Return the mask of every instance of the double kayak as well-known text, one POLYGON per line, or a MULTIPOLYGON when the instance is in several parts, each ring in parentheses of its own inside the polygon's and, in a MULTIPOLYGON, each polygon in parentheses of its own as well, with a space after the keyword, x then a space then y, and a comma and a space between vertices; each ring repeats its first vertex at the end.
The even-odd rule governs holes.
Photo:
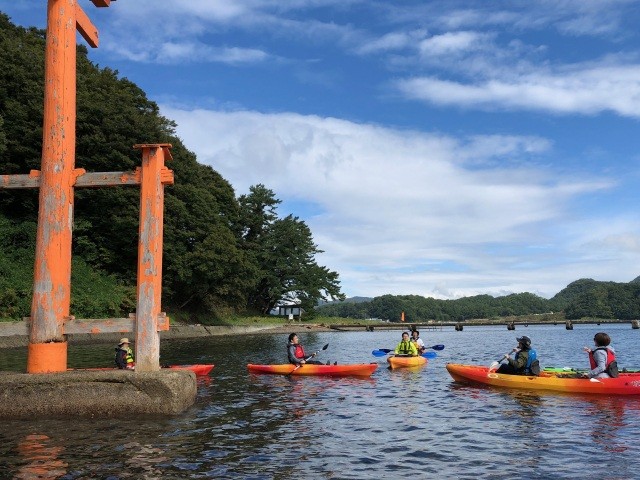
POLYGON ((414 367, 425 365, 427 364, 427 358, 422 356, 398 355, 387 357, 387 361, 391 369, 414 367))
POLYGON ((332 376, 336 377, 343 376, 356 376, 369 377, 376 369, 379 364, 373 363, 367 364, 324 365, 309 364, 305 364, 296 369, 296 365, 288 364, 274 364, 268 365, 252 364, 248 364, 247 367, 250 373, 267 374, 294 375, 311 375, 332 376))
POLYGON ((602 378, 596 379, 576 378, 565 373, 543 371, 539 376, 499 374, 485 366, 454 364, 446 364, 447 370, 454 380, 459 382, 509 388, 539 391, 552 391, 557 392, 614 395, 640 395, 640 373, 622 373, 616 378, 602 378))
MULTIPOLYGON (((578 368, 566 367, 546 367, 542 370, 545 372, 556 373, 586 373, 590 371, 589 369, 578 368)), ((619 371, 621 373, 640 373, 640 369, 636 368, 624 368, 619 371)))

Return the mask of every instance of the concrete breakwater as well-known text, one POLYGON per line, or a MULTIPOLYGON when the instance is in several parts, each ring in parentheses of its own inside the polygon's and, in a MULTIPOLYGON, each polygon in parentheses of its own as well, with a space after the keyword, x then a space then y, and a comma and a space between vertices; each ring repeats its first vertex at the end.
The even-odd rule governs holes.
POLYGON ((0 373, 0 418, 29 418, 38 417, 47 418, 63 416, 72 417, 132 417, 136 415, 172 415, 181 413, 195 403, 197 389, 195 375, 192 371, 178 370, 139 373, 121 370, 98 371, 90 370, 80 370, 61 373, 42 374, 0 373))

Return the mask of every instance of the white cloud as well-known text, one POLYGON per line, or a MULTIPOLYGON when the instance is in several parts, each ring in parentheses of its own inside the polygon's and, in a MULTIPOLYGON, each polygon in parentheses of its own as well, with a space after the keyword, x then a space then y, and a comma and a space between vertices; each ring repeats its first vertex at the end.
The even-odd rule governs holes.
POLYGON ((591 115, 607 111, 612 111, 623 116, 636 117, 640 116, 640 65, 607 65, 597 66, 580 66, 566 67, 556 72, 529 73, 511 78, 507 76, 468 84, 431 77, 420 77, 398 80, 396 85, 400 92, 409 98, 422 100, 436 105, 454 105, 493 110, 497 109, 514 110, 540 110, 563 114, 578 114, 591 115))
POLYGON ((361 54, 367 54, 397 50, 401 50, 407 48, 415 48, 416 43, 419 43, 426 35, 426 30, 422 29, 407 32, 402 31, 398 32, 391 32, 372 40, 365 40, 361 45, 356 48, 356 51, 361 54))
POLYGON ((493 35, 483 33, 467 31, 458 31, 454 32, 449 32, 439 35, 435 35, 429 38, 422 40, 419 45, 419 51, 424 56, 434 56, 449 55, 468 52, 480 49, 485 42, 492 39, 493 35))
POLYGON ((198 155, 199 162, 211 165, 233 184, 239 194, 247 192, 250 185, 263 183, 291 206, 298 200, 314 206, 314 214, 302 215, 313 231, 316 242, 325 252, 319 260, 339 273, 348 295, 376 295, 386 293, 435 294, 449 285, 468 293, 479 292, 474 282, 483 277, 486 292, 518 291, 525 275, 529 285, 568 284, 579 269, 566 266, 581 263, 581 258, 565 257, 564 243, 558 243, 565 223, 572 225, 568 203, 586 194, 611 188, 614 184, 606 179, 571 179, 535 166, 526 160, 533 154, 547 154, 552 145, 544 139, 532 137, 494 136, 461 139, 415 131, 402 131, 369 124, 358 124, 338 119, 292 114, 264 114, 246 111, 232 112, 176 109, 164 105, 162 114, 177 121, 179 137, 198 155), (555 268, 532 267, 533 260, 548 262, 547 257, 554 257, 555 268), (494 161, 466 166, 468 158, 490 158, 494 161), (359 291, 349 290, 357 283, 359 291))

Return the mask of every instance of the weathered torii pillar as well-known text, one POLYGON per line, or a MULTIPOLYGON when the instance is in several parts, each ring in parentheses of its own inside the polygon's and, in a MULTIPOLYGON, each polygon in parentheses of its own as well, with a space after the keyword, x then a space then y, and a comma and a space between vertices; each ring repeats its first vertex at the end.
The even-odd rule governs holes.
MULTIPOLYGON (((63 335, 64 319, 69 316, 70 301, 71 252, 74 199, 75 168, 76 76, 76 28, 93 48, 98 46, 98 32, 75 0, 48 0, 45 63, 43 141, 40 179, 38 223, 36 241, 33 294, 30 324, 30 337, 27 372, 50 371, 65 371, 67 367, 67 345, 63 335)), ((110 0, 94 1, 95 6, 109 6, 110 0)))
MULTIPOLYGON (((36 242, 33 295, 30 321, 27 369, 28 373, 59 372, 67 370, 67 346, 65 333, 136 332, 136 371, 159 371, 159 330, 169 330, 169 319, 160 311, 161 292, 164 185, 173 183, 173 173, 164 166, 165 159, 171 159, 169 144, 147 144, 133 146, 142 150, 142 167, 130 172, 87 173, 82 169, 75 169, 76 77, 76 28, 91 47, 98 47, 98 31, 75 0, 48 0, 46 48, 43 138, 41 171, 33 171, 28 175, 3 175, 0 188, 39 188, 39 209, 36 242), (94 187, 116 185, 141 185, 138 261, 137 313, 130 319, 116 319, 77 321, 70 314, 71 254, 74 202, 74 187, 94 187)), ((111 0, 91 0, 96 7, 109 7, 111 0)))

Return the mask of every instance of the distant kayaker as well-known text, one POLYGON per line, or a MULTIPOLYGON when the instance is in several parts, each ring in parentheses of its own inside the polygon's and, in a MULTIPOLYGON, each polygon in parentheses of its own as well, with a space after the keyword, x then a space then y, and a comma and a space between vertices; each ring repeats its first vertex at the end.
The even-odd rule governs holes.
POLYGON ((506 354, 503 359, 507 361, 507 363, 501 364, 496 373, 530 375, 538 375, 540 371, 539 363, 537 359, 537 353, 535 349, 531 348, 531 340, 528 336, 523 336, 516 339, 518 343, 517 347, 513 349, 511 353, 515 353, 515 357, 511 358, 509 354, 506 354))
POLYGON ((413 330, 411 333, 411 340, 415 345, 419 355, 423 354, 426 350, 426 348, 423 341, 420 337, 420 334, 418 330, 413 330))
MULTIPOLYGON (((323 363, 318 361, 307 359, 307 355, 305 354, 303 346, 299 343, 299 339, 296 333, 291 333, 288 338, 288 343, 287 347, 288 357, 289 363, 296 365, 312 364, 316 364, 320 365, 323 363)), ((315 357, 316 353, 315 353, 310 356, 315 357)))
POLYGON ((402 332, 402 339, 395 349, 394 353, 397 355, 409 355, 416 356, 418 355, 418 351, 416 347, 415 343, 410 340, 409 332, 402 332))
POLYGON ((129 346, 129 342, 128 338, 121 338, 119 343, 115 350, 115 361, 117 368, 122 369, 134 369, 134 363, 133 352, 129 346))
POLYGON ((599 332, 594 337, 595 348, 591 349, 585 346, 583 350, 589 354, 590 368, 592 369, 585 375, 589 378, 601 378, 618 377, 618 371, 614 348, 610 346, 611 339, 609 335, 603 332, 599 332))

